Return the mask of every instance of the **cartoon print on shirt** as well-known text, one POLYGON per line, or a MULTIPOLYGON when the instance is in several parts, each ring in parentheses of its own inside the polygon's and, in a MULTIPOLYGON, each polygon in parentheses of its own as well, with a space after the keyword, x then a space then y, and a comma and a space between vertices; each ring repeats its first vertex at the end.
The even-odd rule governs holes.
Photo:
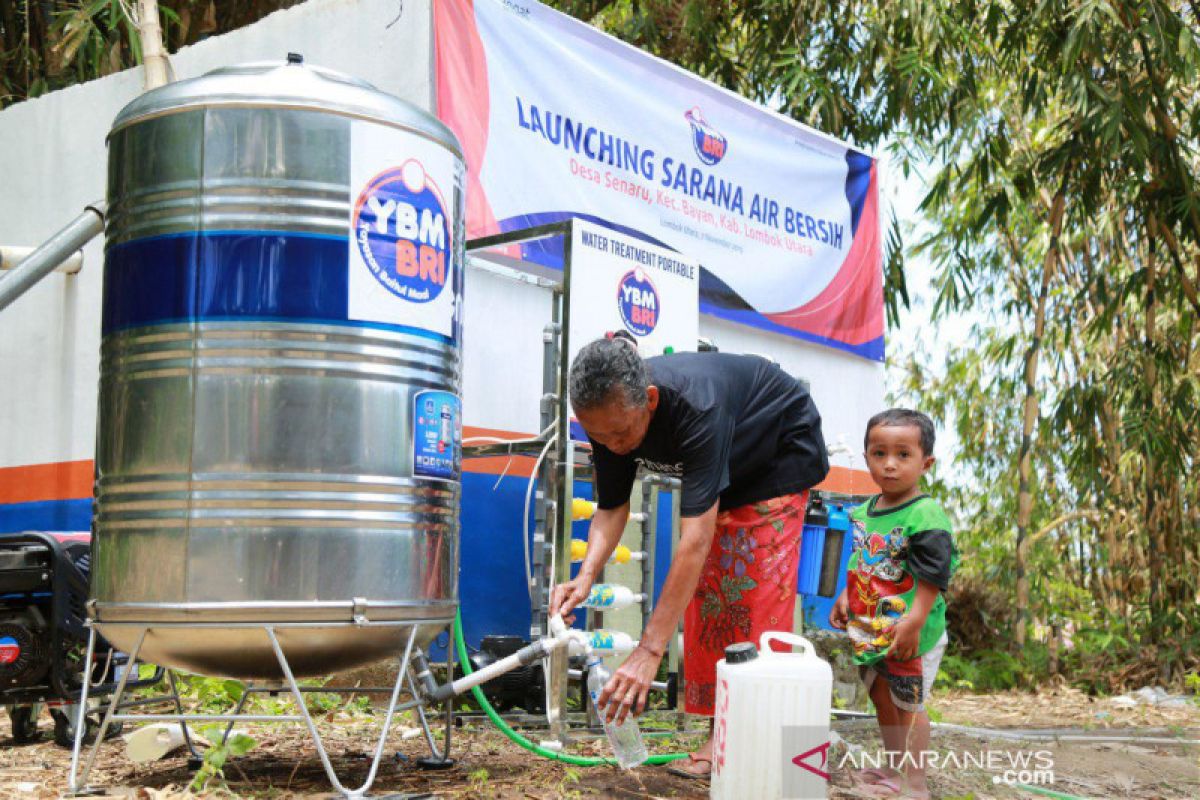
POLYGON ((850 614, 848 631, 856 653, 860 654, 868 651, 884 652, 889 648, 894 638, 894 626, 909 608, 904 596, 914 588, 914 578, 907 572, 908 540, 902 527, 898 527, 886 534, 867 533, 863 521, 853 520, 853 548, 858 557, 856 568, 850 572, 848 579, 850 614))

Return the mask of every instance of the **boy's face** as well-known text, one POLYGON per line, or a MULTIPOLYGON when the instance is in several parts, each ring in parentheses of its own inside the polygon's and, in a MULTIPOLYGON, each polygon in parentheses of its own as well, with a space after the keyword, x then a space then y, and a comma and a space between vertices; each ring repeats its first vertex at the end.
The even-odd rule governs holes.
POLYGON ((915 493, 920 479, 934 464, 934 457, 925 454, 922 449, 919 428, 914 425, 893 426, 877 425, 869 431, 865 456, 869 472, 886 497, 896 498, 915 493))

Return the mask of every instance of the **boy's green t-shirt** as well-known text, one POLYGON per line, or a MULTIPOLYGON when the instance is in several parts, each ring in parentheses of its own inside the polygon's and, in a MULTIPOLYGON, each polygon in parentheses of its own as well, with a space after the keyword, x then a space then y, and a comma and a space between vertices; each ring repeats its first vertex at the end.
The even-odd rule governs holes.
MULTIPOLYGON (((938 503, 925 494, 898 506, 875 511, 879 496, 852 510, 853 550, 848 564, 847 589, 849 605, 848 631, 854 646, 856 664, 873 664, 883 659, 894 638, 892 629, 898 619, 910 610, 915 599, 918 578, 932 583, 944 592, 959 560, 952 536, 950 520, 938 503)), ((936 645, 944 633, 946 601, 939 592, 920 633, 919 654, 923 655, 936 645)))

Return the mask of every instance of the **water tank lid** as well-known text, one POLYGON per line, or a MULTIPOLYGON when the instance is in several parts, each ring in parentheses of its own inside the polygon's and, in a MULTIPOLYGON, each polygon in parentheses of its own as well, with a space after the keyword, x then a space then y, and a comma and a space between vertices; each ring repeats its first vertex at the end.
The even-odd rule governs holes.
POLYGON ((174 82, 142 94, 123 108, 112 123, 115 131, 145 118, 206 107, 279 107, 307 109, 364 118, 413 130, 428 136, 461 156, 462 150, 454 133, 433 115, 358 78, 304 62, 294 54, 288 54, 285 60, 249 63, 219 68, 198 77, 174 82))
POLYGON ((758 658, 758 651, 754 644, 750 642, 740 642, 729 645, 725 649, 725 658, 726 664, 735 664, 748 662, 758 658))

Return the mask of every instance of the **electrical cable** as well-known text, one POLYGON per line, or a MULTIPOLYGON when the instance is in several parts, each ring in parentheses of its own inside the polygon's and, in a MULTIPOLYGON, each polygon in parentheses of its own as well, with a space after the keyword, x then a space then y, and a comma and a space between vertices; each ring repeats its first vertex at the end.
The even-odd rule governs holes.
POLYGON ((539 441, 553 430, 557 423, 557 417, 555 422, 550 425, 536 436, 514 439, 492 436, 474 436, 463 439, 461 443, 466 444, 472 442, 488 442, 497 443, 518 444, 535 443, 539 441))
MULTIPOLYGON (((546 435, 552 431, 556 422, 549 426, 535 437, 514 439, 492 436, 476 436, 463 439, 461 445, 478 442, 501 443, 510 445, 517 444, 537 443, 546 435)), ((503 469, 493 486, 493 492, 497 489, 500 483, 507 474, 511 466, 513 457, 532 457, 532 455, 523 453, 510 453, 503 469)))

